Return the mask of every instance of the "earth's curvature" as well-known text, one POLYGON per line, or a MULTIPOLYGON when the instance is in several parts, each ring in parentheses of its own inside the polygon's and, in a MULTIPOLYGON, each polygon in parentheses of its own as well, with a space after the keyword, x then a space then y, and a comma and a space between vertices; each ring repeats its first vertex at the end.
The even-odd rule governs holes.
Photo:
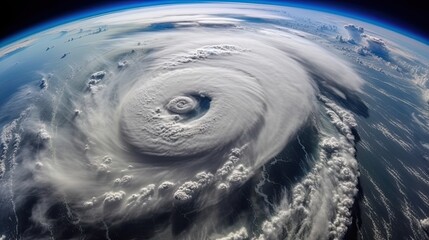
POLYGON ((429 225, 429 47, 424 43, 376 25, 324 12, 283 6, 239 3, 207 3, 154 6, 125 10, 83 19, 49 29, 0 48, 0 239, 220 239, 225 240, 266 239, 428 239, 429 225))

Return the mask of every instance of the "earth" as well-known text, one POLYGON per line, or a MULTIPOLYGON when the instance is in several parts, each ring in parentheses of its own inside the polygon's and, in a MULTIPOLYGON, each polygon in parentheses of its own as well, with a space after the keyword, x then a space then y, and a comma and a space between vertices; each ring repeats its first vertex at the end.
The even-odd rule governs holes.
POLYGON ((429 239, 429 48, 427 44, 383 26, 327 12, 285 6, 239 3, 205 3, 201 4, 173 4, 130 9, 84 18, 42 31, 0 47, 0 239, 219 239, 223 240, 270 239, 429 239))

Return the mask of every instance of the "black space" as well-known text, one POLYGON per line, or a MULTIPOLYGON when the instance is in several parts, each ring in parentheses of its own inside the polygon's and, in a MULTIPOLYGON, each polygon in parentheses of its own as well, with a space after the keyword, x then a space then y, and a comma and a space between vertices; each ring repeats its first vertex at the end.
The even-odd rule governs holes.
MULTIPOLYGON (((0 42, 6 38, 19 33, 27 29, 43 23, 52 21, 62 18, 63 16, 76 14, 82 11, 98 8, 108 5, 117 4, 136 3, 136 1, 112 0, 60 0, 46 0, 32 1, 14 0, 3 6, 2 11, 3 20, 1 21, 0 36, 0 42)), ((323 6, 344 9, 350 12, 366 16, 386 22, 423 37, 429 40, 429 16, 428 9, 424 6, 426 1, 418 0, 401 0, 397 1, 387 0, 322 0, 291 0, 284 2, 289 2, 301 4, 310 4, 315 3, 323 6)), ((151 1, 141 1, 139 2, 146 3, 151 1)))

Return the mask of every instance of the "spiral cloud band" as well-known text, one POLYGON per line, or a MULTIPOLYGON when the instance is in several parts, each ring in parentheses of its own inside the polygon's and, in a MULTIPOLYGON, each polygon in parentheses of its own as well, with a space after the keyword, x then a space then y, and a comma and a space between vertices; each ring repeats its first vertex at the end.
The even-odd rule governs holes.
MULTIPOLYGON (((16 196, 25 196, 28 190, 37 192, 38 199, 32 206, 31 220, 39 224, 41 235, 64 236, 54 230, 57 224, 51 210, 63 202, 68 214, 68 219, 81 229, 107 229, 139 219, 146 223, 153 217, 174 225, 155 224, 150 237, 161 239, 176 237, 202 239, 210 238, 229 239, 275 239, 285 231, 295 232, 298 237, 309 239, 342 238, 349 223, 350 210, 356 190, 358 172, 355 161, 353 129, 357 126, 352 115, 321 94, 344 98, 359 91, 363 81, 340 57, 329 52, 309 35, 295 30, 277 27, 268 20, 289 21, 286 17, 266 11, 225 5, 206 7, 180 7, 173 12, 167 7, 134 10, 89 19, 84 22, 70 24, 66 34, 73 36, 70 46, 84 38, 88 39, 83 49, 70 50, 67 67, 52 67, 44 72, 44 86, 37 90, 32 86, 23 89, 18 98, 28 93, 26 100, 37 99, 12 122, 3 129, 1 163, 15 159, 22 167, 3 170, 5 180, 21 182, 0 191, 13 191, 16 196), (262 167, 281 153, 302 129, 331 124, 330 130, 318 130, 321 136, 318 158, 303 182, 295 184, 292 197, 286 194, 272 215, 262 220, 258 229, 251 230, 244 220, 236 220, 230 232, 219 231, 220 218, 210 207, 224 204, 238 190, 249 184, 262 167), (195 227, 183 226, 175 231, 175 217, 184 209, 202 214, 195 217, 195 227), (331 226, 317 226, 322 220, 310 213, 316 206, 331 211, 331 226), (31 136, 35 141, 13 145, 21 135, 31 136), (264 18, 268 23, 244 22, 244 17, 264 18), (326 195, 329 188, 343 198, 331 199, 326 195), (97 29, 96 34, 86 34, 87 29, 97 29), (325 203, 317 203, 318 195, 325 203), (297 223, 288 222, 295 216, 297 223), (42 189, 51 189, 49 194, 42 189), (165 214, 171 214, 171 221, 165 214)), ((24 204, 29 199, 16 197, 16 205, 24 204)), ((13 100, 6 107, 16 110, 13 100)))

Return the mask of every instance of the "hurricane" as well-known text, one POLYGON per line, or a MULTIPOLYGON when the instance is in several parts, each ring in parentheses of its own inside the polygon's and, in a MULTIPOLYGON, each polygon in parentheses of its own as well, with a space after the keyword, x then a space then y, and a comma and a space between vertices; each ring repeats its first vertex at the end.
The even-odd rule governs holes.
MULTIPOLYGON (((1 133, 0 180, 1 202, 11 201, 13 207, 1 210, 9 212, 17 229, 10 229, 12 239, 80 239, 90 239, 166 239, 343 239, 352 221, 352 210, 358 190, 360 172, 356 156, 356 145, 360 140, 358 122, 354 115, 367 115, 368 108, 360 98, 365 82, 354 66, 342 55, 329 50, 316 35, 281 25, 290 19, 281 12, 239 5, 227 5, 201 5, 169 7, 165 6, 135 9, 87 19, 67 25, 66 30, 50 30, 49 35, 67 35, 68 50, 54 63, 46 63, 36 73, 39 83, 23 85, 1 109, 2 121, 6 122, 1 133), (262 188, 269 176, 266 169, 277 164, 292 164, 285 170, 286 180, 270 195, 262 188), (24 230, 21 226, 29 222, 35 225, 24 230), (242 202, 237 210, 233 205, 242 202), (268 21, 257 20, 262 17, 268 21)), ((50 47, 48 53, 58 48, 50 47)))

